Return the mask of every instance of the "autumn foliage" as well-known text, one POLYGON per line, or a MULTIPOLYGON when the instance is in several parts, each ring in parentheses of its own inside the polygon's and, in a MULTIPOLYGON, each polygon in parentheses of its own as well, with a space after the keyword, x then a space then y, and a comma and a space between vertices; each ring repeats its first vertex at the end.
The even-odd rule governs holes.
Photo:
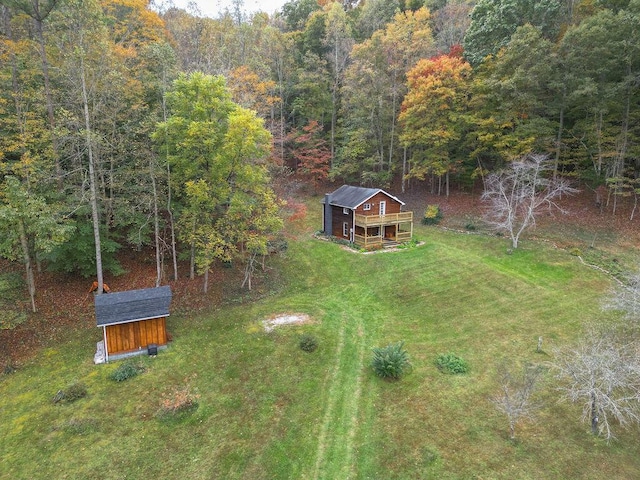
POLYGON ((312 183, 314 190, 318 188, 319 184, 328 178, 330 166, 331 153, 326 140, 322 137, 322 129, 316 120, 312 120, 300 131, 294 131, 288 136, 287 140, 290 145, 289 153, 292 158, 295 172, 306 180, 312 183))

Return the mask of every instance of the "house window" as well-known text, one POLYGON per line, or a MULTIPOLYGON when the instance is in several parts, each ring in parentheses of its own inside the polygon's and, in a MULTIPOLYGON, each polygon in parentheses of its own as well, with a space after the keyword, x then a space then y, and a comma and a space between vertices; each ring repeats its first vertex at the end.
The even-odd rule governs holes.
POLYGON ((363 210, 367 211, 370 210, 371 210, 371 204, 369 203, 365 203, 363 206, 363 210))
POLYGON ((345 222, 343 222, 343 236, 345 237, 349 237, 349 223, 345 222))
POLYGON ((343 207, 343 214, 348 215, 350 214, 348 213, 350 213, 348 208, 347 207, 343 207))

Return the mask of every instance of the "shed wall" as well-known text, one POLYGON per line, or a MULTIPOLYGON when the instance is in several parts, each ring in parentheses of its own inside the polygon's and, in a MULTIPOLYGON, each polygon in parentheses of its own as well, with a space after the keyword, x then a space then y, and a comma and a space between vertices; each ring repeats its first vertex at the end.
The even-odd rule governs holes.
POLYGON ((106 326, 107 351, 109 355, 127 352, 145 348, 151 344, 155 344, 159 346, 167 344, 166 319, 163 317, 154 319, 140 321, 121 324, 106 326))

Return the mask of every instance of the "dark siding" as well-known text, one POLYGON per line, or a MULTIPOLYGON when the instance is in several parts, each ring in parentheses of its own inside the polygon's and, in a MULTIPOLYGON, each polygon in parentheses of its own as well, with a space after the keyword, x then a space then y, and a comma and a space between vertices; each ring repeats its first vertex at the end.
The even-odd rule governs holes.
POLYGON ((349 224, 349 228, 351 228, 353 224, 353 216, 350 210, 348 215, 343 214, 343 208, 332 206, 332 230, 331 234, 336 237, 341 238, 345 238, 343 235, 343 223, 346 222, 349 224))

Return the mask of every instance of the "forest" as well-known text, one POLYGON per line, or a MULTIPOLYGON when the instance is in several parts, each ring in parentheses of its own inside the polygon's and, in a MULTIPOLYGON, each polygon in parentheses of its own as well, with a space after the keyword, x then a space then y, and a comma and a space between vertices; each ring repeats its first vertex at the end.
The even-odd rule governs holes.
POLYGON ((189 259, 190 277, 207 274, 214 262, 242 264, 247 286, 261 256, 277 246, 283 217, 296 207, 274 188, 274 179, 296 178, 314 188, 328 181, 409 191, 419 185, 438 195, 448 195, 452 188, 471 191, 489 175, 532 153, 545 156, 553 166, 552 175, 567 178, 615 207, 618 197, 632 198, 634 206, 640 189, 640 0, 392 0, 342 1, 290 0, 277 14, 246 14, 241 0, 217 18, 203 17, 193 5, 188 11, 150 0, 1 0, 0 18, 0 257, 23 264, 33 307, 36 311, 34 269, 45 268, 104 280, 102 272, 119 273, 118 249, 154 249, 158 283, 178 277, 178 259, 189 259))

